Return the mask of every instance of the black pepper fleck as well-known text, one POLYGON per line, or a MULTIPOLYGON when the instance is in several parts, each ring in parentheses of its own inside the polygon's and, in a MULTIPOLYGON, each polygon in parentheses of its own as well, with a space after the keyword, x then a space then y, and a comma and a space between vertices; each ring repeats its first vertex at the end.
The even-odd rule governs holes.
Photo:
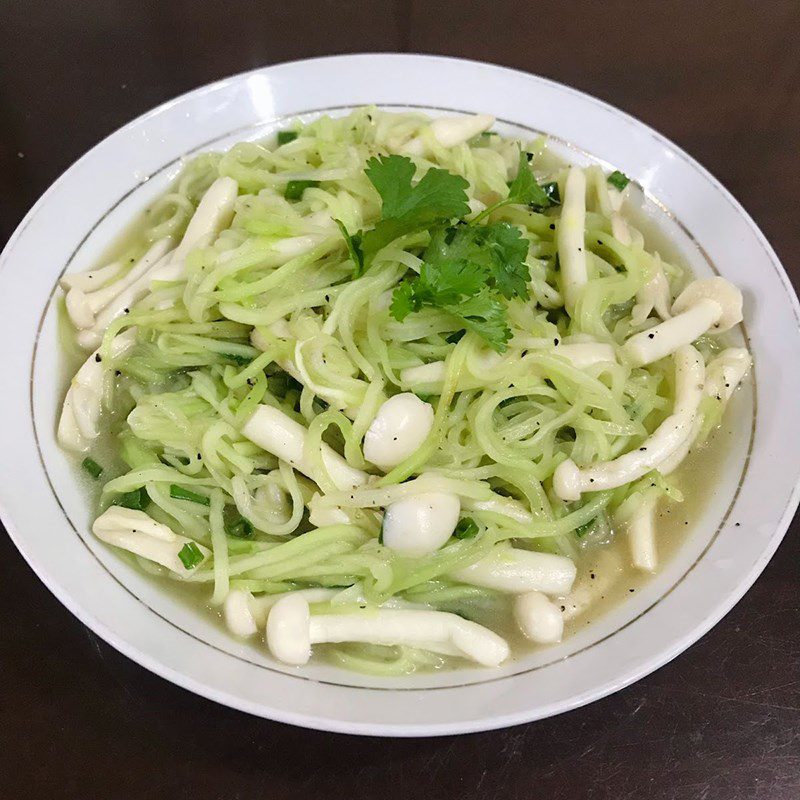
POLYGON ((555 230, 556 225, 552 223, 549 225, 549 229, 551 230, 555 230))
POLYGON ((654 333, 649 333, 648 336, 648 338, 653 339, 655 335, 654 333))
POLYGON ((98 364, 99 363, 102 361, 100 354, 96 354, 95 356, 95 360, 98 364))

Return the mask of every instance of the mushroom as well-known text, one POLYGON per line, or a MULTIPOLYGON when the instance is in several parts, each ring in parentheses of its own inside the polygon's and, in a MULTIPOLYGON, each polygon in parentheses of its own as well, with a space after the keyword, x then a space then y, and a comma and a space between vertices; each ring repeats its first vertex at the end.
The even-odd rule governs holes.
POLYGON ((524 550, 511 547, 497 547, 485 557, 474 563, 450 573, 449 577, 458 581, 507 593, 518 594, 536 591, 552 595, 562 595, 570 590, 576 574, 575 564, 567 557, 548 553, 524 550))
POLYGON ((580 342, 566 344, 560 343, 553 348, 552 354, 565 358, 574 367, 581 369, 600 363, 616 363, 616 356, 614 347, 610 344, 597 342, 580 342))
POLYGON ((644 493, 638 506, 628 518, 620 521, 620 526, 627 531, 633 566, 640 570, 653 573, 657 569, 658 561, 656 545, 655 512, 658 501, 658 494, 654 491, 649 491, 644 493))
POLYGON ((101 288, 113 280, 122 272, 124 264, 120 261, 115 261, 103 267, 82 272, 63 275, 59 282, 60 286, 66 291, 75 288, 90 292, 95 290, 101 288))
POLYGON ((573 165, 569 170, 565 184, 561 218, 556 233, 557 246, 561 269, 561 284, 567 310, 571 315, 581 290, 588 280, 585 250, 584 246, 586 177, 582 169, 573 165))
POLYGON ((680 347, 691 343, 706 332, 722 333, 742 321, 742 295, 740 290, 722 277, 716 277, 694 281, 687 286, 674 302, 672 309, 672 318, 629 338, 622 348, 633 366, 642 366, 660 359, 674 352, 680 347))
MULTIPOLYGON (((99 283, 94 291, 88 291, 83 288, 83 282, 79 285, 73 285, 66 294, 65 302, 67 311, 74 325, 80 330, 93 329, 96 323, 96 318, 102 311, 146 274, 168 254, 172 244, 172 238, 166 237, 154 243, 134 266, 121 279, 105 284, 99 283)), ((97 342, 108 323, 96 333, 97 342)), ((98 270, 96 274, 102 274, 103 270, 98 270)), ((120 311, 127 306, 121 305, 120 311)), ((109 315, 103 315, 104 319, 109 315)))
MULTIPOLYGON (((746 348, 728 348, 710 361, 706 368, 706 375, 703 393, 720 401, 725 406, 749 370, 753 360, 746 348)), ((688 454, 702 428, 703 420, 699 414, 694 423, 690 436, 659 467, 662 474, 667 475, 674 471, 682 462, 688 454)))
MULTIPOLYGON (((491 128, 495 124, 495 119, 492 115, 484 114, 471 115, 454 117, 440 117, 431 122, 430 130, 437 143, 443 147, 453 147, 468 141, 483 132, 491 128)), ((411 155, 424 155, 426 148, 425 141, 419 136, 415 136, 402 147, 403 151, 411 155)))
POLYGON ((167 526, 157 522, 144 512, 119 506, 112 506, 94 521, 92 531, 100 540, 133 553, 162 565, 180 577, 186 577, 209 557, 210 552, 207 548, 184 536, 175 533, 167 526), (203 557, 191 567, 186 567, 178 554, 187 546, 203 557))
POLYGON ((244 638, 255 634, 265 626, 270 609, 282 599, 290 595, 302 597, 306 603, 318 603, 328 601, 342 590, 338 589, 311 588, 269 595, 260 595, 256 597, 250 592, 242 589, 231 589, 227 595, 223 607, 223 614, 227 627, 233 634, 244 638))
POLYGON ((267 645, 275 658, 289 665, 304 665, 311 657, 312 645, 322 643, 360 642, 389 646, 403 645, 447 655, 455 655, 470 659, 484 666, 493 667, 503 662, 509 655, 509 647, 506 641, 488 629, 451 613, 425 610, 383 609, 361 613, 311 615, 307 600, 293 592, 274 605, 268 616, 266 630, 267 645))
MULTIPOLYGON (((64 448, 78 452, 86 452, 100 433, 99 422, 102 409, 105 376, 107 365, 103 363, 99 351, 95 350, 85 361, 72 380, 64 401, 57 431, 58 441, 64 448)), ((113 339, 111 346, 111 354, 114 359, 121 357, 136 343, 136 329, 129 329, 113 339)))
MULTIPOLYGON (((275 407, 264 405, 259 405, 241 429, 243 435, 267 451, 286 462, 302 473, 314 480, 314 469, 304 452, 308 433, 304 427, 286 414, 275 407)), ((368 477, 367 473, 350 466, 344 458, 326 444, 321 444, 322 461, 331 480, 339 491, 351 489, 364 483, 368 477)))
POLYGON ((513 615, 519 627, 525 636, 536 643, 547 644, 559 642, 563 636, 564 622, 563 617, 558 607, 544 594, 538 591, 532 591, 518 596, 513 602, 513 615))
POLYGON ((365 435, 363 452, 366 459, 386 472, 413 454, 423 443, 433 427, 434 414, 432 406, 412 393, 408 392, 393 396, 382 404, 365 435))
POLYGON ((670 306, 671 297, 669 283, 663 270, 660 258, 656 253, 654 273, 648 282, 636 292, 636 302, 631 311, 631 322, 633 326, 642 325, 654 309, 662 320, 666 320, 671 317, 670 306))
POLYGON ((385 546, 395 551, 411 557, 421 557, 436 551, 450 538, 458 522, 460 513, 460 501, 458 495, 442 492, 428 492, 414 495, 397 500, 386 507, 382 528, 382 541, 385 546))
POLYGON ((590 608, 605 598, 623 573, 623 566, 622 557, 618 550, 606 548, 597 548, 592 554, 592 559, 576 581, 572 589, 561 598, 559 604, 564 607, 563 618, 566 623, 583 614, 590 608))
POLYGON ((558 497, 566 501, 578 501, 583 492, 616 488, 639 478, 662 463, 690 437, 703 391, 705 370, 702 358, 696 349, 690 345, 683 345, 674 354, 676 376, 675 387, 675 403, 672 414, 637 448, 611 461, 594 464, 581 469, 569 458, 558 465, 553 476, 553 489, 558 497))
POLYGON ((233 216, 235 204, 238 194, 238 183, 232 178, 225 176, 216 179, 205 192, 188 224, 182 240, 173 253, 168 263, 163 265, 152 275, 152 280, 169 281, 179 280, 183 277, 186 257, 192 250, 212 244, 222 230, 229 226, 233 216))
POLYGON ((709 362, 706 369, 705 393, 709 396, 717 399, 724 403, 728 402, 749 370, 752 364, 752 357, 746 348, 727 348, 709 362))

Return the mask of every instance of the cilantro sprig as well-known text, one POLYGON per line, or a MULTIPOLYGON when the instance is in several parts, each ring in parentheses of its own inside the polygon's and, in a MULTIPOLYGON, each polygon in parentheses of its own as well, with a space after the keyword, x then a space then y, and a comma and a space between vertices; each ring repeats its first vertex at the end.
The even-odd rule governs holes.
POLYGON ((476 333, 492 348, 499 352, 504 352, 511 335, 506 319, 506 307, 500 298, 528 298, 529 269, 525 263, 529 245, 516 227, 504 222, 483 226, 469 226, 441 227, 434 231, 429 245, 424 254, 420 275, 404 282, 395 290, 390 310, 393 316, 400 321, 427 306, 441 309, 452 316, 463 329, 476 333))
POLYGON ((527 154, 522 150, 519 155, 519 162, 516 176, 509 186, 509 191, 507 196, 486 208, 471 221, 473 225, 480 222, 502 207, 509 205, 525 205, 540 212, 554 205, 560 205, 560 197, 557 182, 551 182, 541 185, 537 181, 528 163, 527 154))
POLYGON ((410 158, 396 155, 369 158, 364 172, 382 199, 381 219, 372 230, 350 234, 341 220, 336 220, 347 245, 349 255, 354 263, 354 277, 359 277, 377 252, 399 237, 429 228, 438 223, 465 216, 469 211, 466 191, 469 185, 466 179, 439 168, 430 168, 416 184, 412 182, 417 169, 410 158))
POLYGON ((393 155, 370 158, 364 172, 382 199, 381 218, 372 230, 350 233, 342 221, 337 222, 354 265, 354 278, 361 276, 378 251, 399 237, 421 231, 431 231, 431 240, 424 253, 420 274, 405 280, 394 291, 390 312, 399 321, 427 307, 440 309, 452 317, 457 330, 475 332, 495 351, 504 352, 511 337, 504 300, 529 297, 529 270, 525 262, 529 244, 518 228, 506 222, 477 224, 495 209, 510 203, 552 205, 552 191, 539 186, 521 152, 519 172, 509 188, 509 195, 467 225, 463 219, 469 212, 466 179, 437 168, 430 169, 414 184, 416 167, 409 158, 393 155))

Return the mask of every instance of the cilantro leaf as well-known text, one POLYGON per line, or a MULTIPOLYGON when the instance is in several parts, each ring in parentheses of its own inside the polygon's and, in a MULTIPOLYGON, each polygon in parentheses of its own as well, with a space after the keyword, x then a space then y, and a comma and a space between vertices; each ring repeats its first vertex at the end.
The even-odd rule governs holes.
POLYGON ((435 265, 426 262, 422 265, 420 275, 413 280, 404 282, 394 291, 390 311, 397 320, 402 322, 410 313, 418 311, 425 305, 442 308, 456 306, 461 302, 462 296, 470 296, 480 291, 485 282, 485 271, 478 265, 462 261, 443 261, 435 265))
POLYGON ((444 261, 436 265, 423 263, 420 275, 412 280, 404 282, 394 290, 390 312, 401 323, 410 313, 419 311, 425 306, 439 308, 452 316, 466 329, 474 332, 485 340, 490 347, 500 352, 505 351, 507 341, 512 337, 506 321, 506 310, 504 305, 485 284, 486 280, 485 270, 479 264, 463 261, 444 261))
POLYGON ((437 222, 463 216, 469 212, 466 191, 469 185, 465 178, 437 168, 430 169, 415 186, 412 182, 416 169, 411 159, 401 156, 392 155, 369 159, 365 173, 382 198, 382 218, 374 229, 365 233, 361 243, 364 255, 367 259, 395 239, 406 234, 426 228, 437 222))
POLYGON ((459 318, 465 325, 467 329, 482 337, 491 348, 498 352, 504 352, 507 348, 507 342, 511 339, 512 334, 506 320, 506 310, 501 301, 491 295, 488 289, 484 289, 478 294, 464 300, 456 306, 449 306, 445 309, 459 318))
POLYGON ((354 264, 354 279, 360 277, 363 272, 364 264, 364 258, 361 244, 364 232, 360 231, 352 235, 348 233, 347 229, 342 221, 338 219, 333 220, 339 228, 345 241, 349 255, 354 264))
POLYGON ((382 219, 399 219, 413 217, 419 220, 431 220, 463 216, 469 212, 466 193, 469 184, 464 178, 438 168, 431 168, 414 187, 412 182, 416 169, 412 161, 407 157, 392 155, 380 158, 370 158, 365 173, 382 197, 382 219))
POLYGON ((527 154, 522 150, 519 155, 519 163, 516 177, 509 185, 509 192, 507 197, 491 205, 480 213, 471 222, 472 226, 490 216, 493 212, 506 205, 516 204, 529 206, 534 210, 541 211, 553 205, 560 203, 557 184, 553 182, 542 185, 538 184, 528 162, 527 154))
POLYGON ((421 310, 422 302, 421 296, 415 289, 416 282, 405 281, 398 286, 393 292, 390 310, 391 315, 400 322, 403 322, 410 313, 421 310))
POLYGON ((516 204, 527 205, 532 204, 547 207, 550 203, 544 189, 537 183, 524 152, 520 152, 517 175, 510 185, 508 197, 504 199, 504 204, 516 204))
POLYGON ((466 261, 483 269, 483 281, 478 283, 473 290, 463 292, 472 295, 487 281, 508 299, 515 297, 528 298, 530 274, 528 266, 524 263, 527 256, 529 244, 516 227, 505 222, 499 222, 484 226, 461 226, 435 232, 424 256, 426 263, 437 265, 450 261, 466 261))

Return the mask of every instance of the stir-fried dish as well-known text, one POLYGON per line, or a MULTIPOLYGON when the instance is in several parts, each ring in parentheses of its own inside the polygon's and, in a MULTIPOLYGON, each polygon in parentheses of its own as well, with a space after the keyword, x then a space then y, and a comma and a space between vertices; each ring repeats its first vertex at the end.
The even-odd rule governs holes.
POLYGON ((681 502, 680 465, 707 440, 752 362, 746 349, 726 346, 724 333, 742 321, 742 293, 722 277, 696 279, 649 247, 628 210, 632 186, 625 174, 564 164, 550 155, 544 137, 524 142, 497 135, 491 115, 438 118, 360 109, 343 118, 298 122, 266 142, 247 142, 193 159, 100 268, 63 277, 65 316, 85 361, 70 382, 58 425, 59 442, 75 454, 99 491, 93 534, 173 585, 191 585, 193 601, 218 611, 234 636, 264 641, 274 659, 301 666, 316 652, 344 666, 377 674, 400 674, 468 662, 495 668, 511 656, 514 629, 536 646, 560 642, 566 621, 588 611, 600 591, 576 577, 603 548, 624 546, 626 569, 657 571, 660 510, 681 502))

